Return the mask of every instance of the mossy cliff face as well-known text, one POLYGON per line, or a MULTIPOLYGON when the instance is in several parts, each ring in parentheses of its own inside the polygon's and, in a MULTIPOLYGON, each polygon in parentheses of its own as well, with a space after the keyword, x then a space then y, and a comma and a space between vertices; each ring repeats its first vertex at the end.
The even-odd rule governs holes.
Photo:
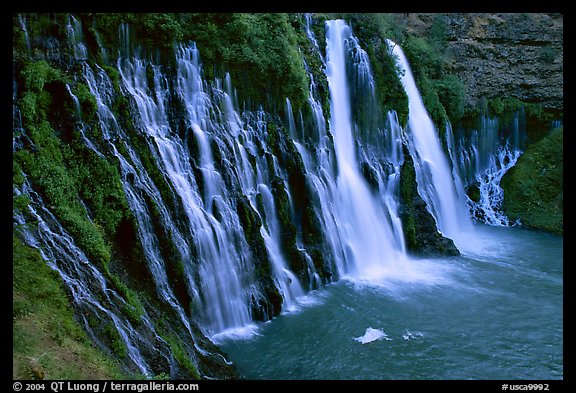
POLYGON ((561 234, 563 233, 563 127, 552 130, 548 135, 538 142, 529 146, 513 168, 504 176, 501 182, 505 197, 503 205, 504 213, 512 220, 519 220, 521 224, 525 226, 549 231, 561 234))

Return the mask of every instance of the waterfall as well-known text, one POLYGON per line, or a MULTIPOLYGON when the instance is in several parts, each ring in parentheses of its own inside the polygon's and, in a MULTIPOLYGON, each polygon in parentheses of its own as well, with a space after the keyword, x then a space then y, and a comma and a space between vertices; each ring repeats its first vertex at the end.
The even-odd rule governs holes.
POLYGON ((276 216, 276 210, 272 193, 266 184, 260 183, 258 188, 263 202, 266 219, 266 227, 262 226, 260 231, 268 248, 277 285, 285 301, 283 306, 287 309, 293 308, 295 304, 294 302, 297 297, 303 295, 304 291, 297 278, 287 267, 287 264, 283 256, 279 247, 280 242, 279 238, 280 226, 276 216))
POLYGON ((516 112, 509 127, 502 126, 497 118, 481 117, 480 130, 471 130, 468 134, 460 130, 457 141, 453 135, 452 129, 447 129, 447 141, 454 170, 461 177, 464 187, 477 188, 478 194, 474 200, 468 198, 472 219, 489 225, 502 226, 511 225, 507 217, 502 213, 501 209, 504 196, 504 192, 500 185, 500 181, 509 169, 514 166, 522 152, 525 136, 525 131, 521 124, 520 119, 524 113, 516 112))
POLYGON ((220 174, 213 169, 209 144, 205 130, 208 124, 206 102, 192 55, 194 48, 181 48, 178 54, 178 77, 177 92, 184 102, 188 116, 189 138, 195 138, 199 147, 200 159, 198 164, 203 177, 204 193, 200 192, 189 158, 191 154, 186 144, 170 126, 166 109, 168 97, 167 82, 159 67, 153 66, 154 77, 152 86, 147 86, 146 69, 147 64, 139 58, 125 59, 119 66, 123 84, 136 103, 142 122, 140 130, 150 137, 151 148, 155 153, 162 170, 171 183, 182 204, 189 232, 182 236, 193 240, 198 256, 199 289, 201 300, 201 320, 207 332, 211 335, 230 328, 245 326, 251 322, 250 309, 251 288, 243 284, 252 279, 252 271, 249 262, 250 252, 244 239, 238 218, 232 207, 226 204, 228 198, 220 174), (225 202, 221 206, 222 222, 218 221, 209 211, 215 198, 225 202))
MULTIPOLYGON (((156 289, 162 299, 173 308, 188 331, 193 336, 190 322, 183 309, 177 300, 169 284, 165 264, 160 252, 158 235, 155 233, 153 220, 146 199, 150 198, 158 211, 164 227, 170 229, 172 240, 180 251, 185 270, 192 278, 192 273, 186 261, 190 261, 189 248, 170 215, 158 189, 149 176, 134 149, 129 143, 130 139, 121 127, 110 109, 113 89, 111 81, 103 69, 98 67, 96 75, 88 65, 84 69, 84 75, 97 104, 97 113, 103 138, 111 152, 119 161, 122 178, 122 183, 128 203, 132 211, 136 215, 138 235, 156 285, 156 289), (112 141, 118 142, 117 147, 112 141)), ((193 283, 188 283, 193 294, 192 299, 198 302, 193 283)), ((95 145, 91 141, 86 145, 91 148, 95 145)))
POLYGON ((321 62, 325 67, 326 63, 326 62, 320 51, 318 43, 315 35, 310 26, 312 22, 312 16, 309 12, 304 14, 305 20, 305 24, 307 36, 313 45, 320 58, 321 62))
POLYGON ((340 266, 344 274, 356 277, 371 277, 380 276, 386 269, 393 268, 403 257, 401 245, 395 243, 393 232, 379 204, 361 174, 356 156, 351 110, 346 72, 346 61, 345 40, 351 38, 351 30, 343 20, 326 21, 327 35, 327 67, 326 71, 330 92, 330 104, 331 108, 330 129, 333 134, 338 172, 336 183, 335 211, 338 212, 339 230, 342 234, 341 238, 345 245, 346 253, 346 266, 340 266))
POLYGON ((255 317, 252 313, 256 301, 263 296, 260 283, 256 281, 254 251, 249 243, 252 235, 244 232, 238 211, 239 195, 246 195, 248 204, 243 206, 257 215, 261 223, 259 233, 266 248, 264 257, 270 260, 272 280, 282 298, 282 309, 288 309, 293 305, 296 298, 304 293, 297 277, 288 269, 286 260, 281 251, 277 213, 269 186, 272 180, 271 169, 275 175, 283 176, 274 156, 271 164, 265 159, 257 159, 251 163, 250 157, 262 156, 262 133, 266 132, 264 120, 256 118, 256 129, 251 127, 252 115, 243 121, 233 106, 231 82, 228 75, 225 79, 225 90, 219 80, 209 89, 202 78, 198 50, 194 44, 178 47, 176 55, 177 72, 175 83, 171 84, 159 66, 149 64, 138 58, 126 59, 118 64, 123 85, 136 104, 141 121, 140 130, 149 137, 153 154, 182 204, 188 231, 184 238, 193 239, 194 248, 197 252, 197 271, 200 308, 198 320, 209 337, 221 337, 224 332, 233 333, 251 324, 255 317), (185 110, 183 129, 175 129, 170 120, 169 107, 174 100, 179 100, 185 110), (153 77, 150 85, 146 77, 146 67, 153 69, 153 77), (222 156, 215 160, 215 152, 222 156))
POLYGON ((399 188, 401 167, 404 161, 402 149, 402 129, 399 123, 396 112, 390 111, 387 115, 387 126, 381 136, 384 141, 384 145, 377 150, 383 150, 387 159, 387 166, 379 165, 376 171, 378 178, 380 200, 386 208, 393 231, 395 243, 401 247, 402 254, 406 252, 405 243, 402 225, 399 213, 400 209, 398 196, 399 188))
POLYGON ((401 80, 409 100, 409 106, 408 123, 406 133, 410 153, 414 159, 419 193, 426 202, 429 210, 436 220, 439 231, 445 236, 451 238, 459 249, 467 246, 468 234, 472 229, 472 225, 465 199, 459 194, 446 154, 443 150, 435 127, 427 112, 417 87, 408 62, 401 48, 392 41, 386 40, 392 52, 396 56, 403 71, 401 80))
POLYGON ((24 34, 25 43, 26 43, 27 52, 28 56, 31 56, 31 46, 30 39, 27 26, 26 19, 24 18, 19 14, 18 13, 18 17, 20 24, 21 28, 24 34))
POLYGON ((82 29, 80 22, 71 15, 70 14, 68 24, 66 27, 68 42, 72 50, 75 59, 82 60, 87 59, 87 49, 85 44, 83 40, 83 36, 82 29))
POLYGON ((143 323, 136 326, 122 315, 123 308, 132 307, 112 288, 108 286, 107 281, 100 271, 96 269, 81 249, 77 247, 72 237, 48 209, 39 194, 32 189, 27 179, 20 190, 15 189, 16 196, 22 193, 29 197, 30 203, 27 208, 27 214, 38 223, 37 230, 25 225, 26 220, 22 214, 15 216, 15 222, 21 225, 20 229, 28 245, 38 248, 43 258, 51 268, 58 272, 70 292, 75 308, 81 310, 81 321, 92 339, 99 343, 100 341, 94 334, 93 322, 89 323, 88 319, 92 316, 96 317, 97 323, 102 326, 112 324, 119 334, 120 339, 126 350, 130 365, 145 376, 152 376, 151 369, 142 352, 151 352, 164 358, 168 365, 170 361, 169 354, 162 350, 158 342, 166 342, 155 332, 149 317, 146 313, 140 317, 143 323))

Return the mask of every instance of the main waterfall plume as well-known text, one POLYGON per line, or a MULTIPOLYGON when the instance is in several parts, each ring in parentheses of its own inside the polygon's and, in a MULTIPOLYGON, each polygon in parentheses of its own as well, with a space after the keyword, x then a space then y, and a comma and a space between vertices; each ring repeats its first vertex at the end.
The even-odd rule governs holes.
POLYGON ((326 21, 327 33, 327 78, 329 83, 331 99, 331 109, 330 128, 334 136, 336 157, 338 166, 338 176, 336 180, 336 190, 337 196, 334 202, 339 215, 340 229, 346 249, 346 266, 342 266, 346 275, 363 277, 372 277, 381 275, 384 270, 402 262, 402 244, 396 244, 392 229, 384 213, 360 172, 355 147, 352 130, 351 110, 346 72, 346 43, 352 36, 350 27, 342 20, 326 21))

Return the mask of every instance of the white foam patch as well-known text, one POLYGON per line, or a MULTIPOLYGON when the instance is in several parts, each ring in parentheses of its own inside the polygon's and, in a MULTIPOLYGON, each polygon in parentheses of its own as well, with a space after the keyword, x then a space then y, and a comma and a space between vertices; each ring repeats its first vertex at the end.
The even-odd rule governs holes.
POLYGON ((212 341, 216 344, 221 344, 226 341, 237 341, 250 340, 256 336, 260 336, 258 326, 254 324, 249 324, 249 325, 227 329, 210 337, 212 341))
POLYGON ((319 291, 313 291, 308 294, 301 296, 296 299, 296 301, 300 306, 305 307, 314 307, 325 303, 323 297, 325 297, 323 293, 319 291))
POLYGON ((374 341, 383 339, 388 341, 392 340, 383 330, 379 329, 375 329, 369 326, 366 330, 365 334, 363 336, 354 338, 354 339, 362 344, 366 344, 374 341))

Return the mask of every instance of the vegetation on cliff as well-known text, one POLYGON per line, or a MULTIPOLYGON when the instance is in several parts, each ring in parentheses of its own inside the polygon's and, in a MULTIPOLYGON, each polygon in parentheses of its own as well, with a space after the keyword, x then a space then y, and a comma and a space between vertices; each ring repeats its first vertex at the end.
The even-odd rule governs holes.
POLYGON ((448 48, 447 42, 448 38, 445 17, 439 13, 433 20, 428 35, 424 36, 413 35, 406 31, 403 39, 400 43, 409 61, 424 103, 431 118, 436 125, 443 126, 448 121, 455 123, 461 119, 464 114, 464 86, 461 80, 448 69, 451 54, 448 48))
POLYGON ((503 206, 504 213, 512 220, 519 220, 521 224, 525 226, 549 231, 561 234, 563 233, 563 126, 553 130, 545 137, 536 143, 530 145, 516 163, 503 178, 501 184, 505 194, 503 206))
POLYGON ((128 377, 122 369, 118 361, 104 355, 93 343, 84 330, 76 321, 60 276, 47 266, 37 250, 26 245, 17 237, 13 235, 13 301, 12 305, 13 347, 13 379, 46 379, 50 380, 73 379, 124 379, 128 377), (70 367, 81 363, 82 367, 70 367))

